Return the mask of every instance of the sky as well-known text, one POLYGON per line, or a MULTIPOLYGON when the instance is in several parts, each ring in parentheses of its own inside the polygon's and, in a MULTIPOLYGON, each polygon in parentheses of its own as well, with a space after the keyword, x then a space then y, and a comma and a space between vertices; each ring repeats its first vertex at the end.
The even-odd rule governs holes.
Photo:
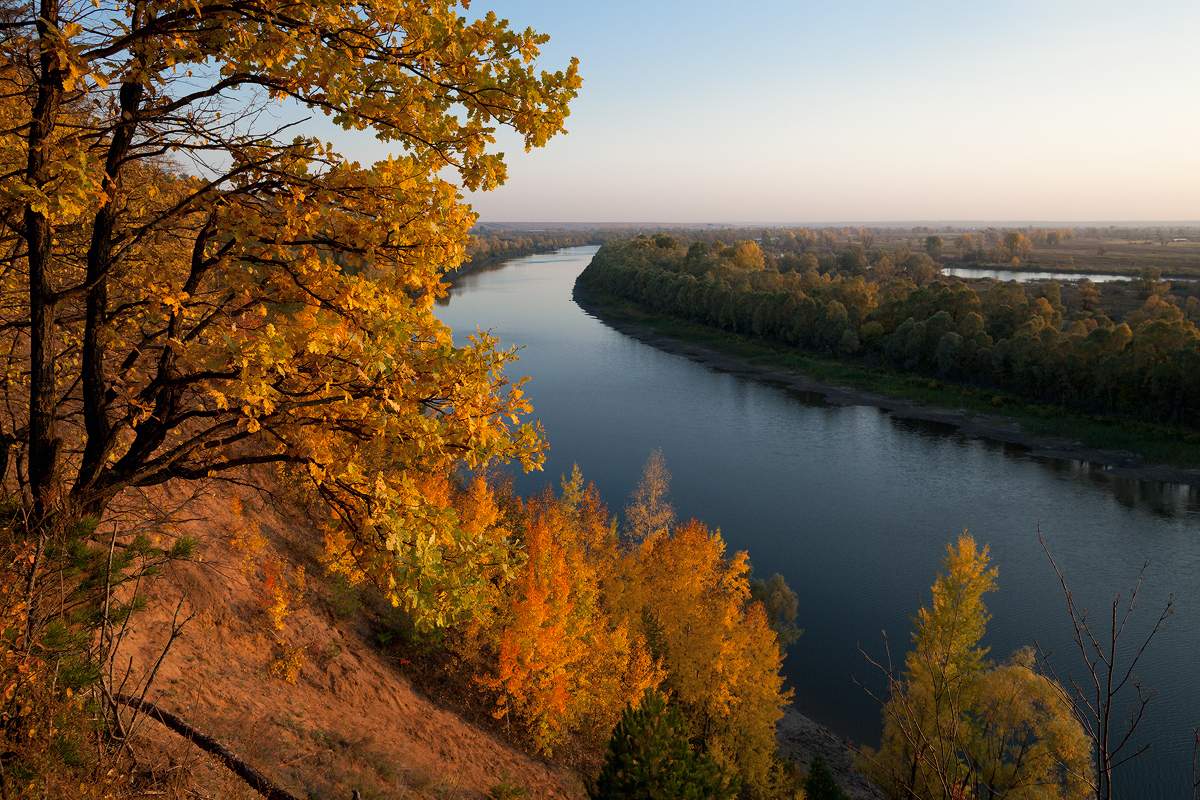
MULTIPOLYGON (((542 57, 551 69, 578 55, 585 84, 568 120, 568 134, 527 155, 511 135, 499 139, 509 158, 509 182, 501 189, 469 197, 484 222, 790 222, 1199 220, 1200 216, 1200 2, 1126 2, 1046 0, 1039 2, 868 2, 855 0, 724 2, 669 0, 473 0, 472 14, 491 9, 521 27, 528 25, 553 36, 542 57)), ((387 153, 374 141, 356 143, 359 159, 387 153)))

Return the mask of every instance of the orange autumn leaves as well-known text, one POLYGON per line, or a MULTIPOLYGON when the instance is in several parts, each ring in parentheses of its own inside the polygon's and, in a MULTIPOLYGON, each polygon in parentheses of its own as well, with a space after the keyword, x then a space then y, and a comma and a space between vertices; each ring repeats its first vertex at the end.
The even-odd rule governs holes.
POLYGON ((511 715, 528 723, 535 745, 548 752, 571 733, 595 744, 603 742, 626 704, 641 696, 645 689, 662 681, 662 670, 652 659, 643 634, 609 612, 605 584, 610 584, 618 559, 615 533, 593 488, 576 493, 577 483, 559 498, 546 494, 524 503, 522 533, 526 561, 506 593, 507 605, 483 634, 494 641, 496 667, 480 682, 497 693, 497 715, 511 715))
POLYGON ((528 501, 514 501, 511 513, 523 560, 510 583, 498 588, 492 613, 464 634, 460 651, 481 676, 477 681, 495 697, 495 713, 523 726, 537 749, 588 761, 598 755, 625 705, 636 702, 651 687, 668 691, 687 717, 692 734, 726 767, 737 771, 748 786, 768 784, 774 768, 774 728, 790 695, 782 687, 780 647, 761 604, 751 601, 748 558, 741 552, 727 559, 721 534, 695 521, 657 531, 640 542, 622 541, 594 486, 585 487, 577 469, 556 496, 549 491, 528 501))

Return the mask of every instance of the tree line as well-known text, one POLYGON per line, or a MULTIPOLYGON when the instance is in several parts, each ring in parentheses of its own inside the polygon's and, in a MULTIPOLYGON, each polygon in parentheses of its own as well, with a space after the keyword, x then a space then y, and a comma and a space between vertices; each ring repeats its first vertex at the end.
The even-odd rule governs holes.
POLYGON ((1064 304, 1062 287, 1058 283, 970 282, 942 275, 928 253, 892 253, 849 247, 834 254, 786 253, 770 258, 755 240, 730 244, 684 243, 664 235, 605 244, 577 281, 582 292, 623 299, 651 312, 677 317, 820 354, 860 360, 926 376, 1008 392, 1034 402, 1056 404, 1091 413, 1114 413, 1145 420, 1200 428, 1200 303, 1194 296, 1182 304, 1163 282, 1145 278, 1142 306, 1118 320, 1109 315, 1094 284, 1081 284, 1074 308, 1064 304))
POLYGON ((602 234, 597 231, 554 230, 538 231, 512 231, 479 226, 472 230, 467 249, 468 255, 463 265, 449 272, 448 277, 464 273, 476 268, 506 260, 563 248, 599 243, 602 234))

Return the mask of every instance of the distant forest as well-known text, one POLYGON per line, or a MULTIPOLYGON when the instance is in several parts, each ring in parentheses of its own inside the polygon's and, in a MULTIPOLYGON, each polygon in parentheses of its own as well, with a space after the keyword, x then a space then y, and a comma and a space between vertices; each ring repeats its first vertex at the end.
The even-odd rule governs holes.
MULTIPOLYGON (((1072 231, 962 233, 952 242, 958 258, 948 256, 949 245, 941 235, 928 233, 918 251, 899 238, 883 247, 870 233, 855 240, 808 229, 766 232, 752 240, 722 241, 716 234, 680 238, 664 233, 605 244, 579 279, 577 287, 587 295, 622 299, 652 313, 680 318, 815 353, 860 360, 934 378, 1013 393, 1028 401, 1057 404, 1089 413, 1111 413, 1200 429, 1200 284, 1162 280, 1159 271, 1142 268, 1134 279, 1118 283, 1038 281, 1029 283, 953 278, 940 272, 945 263, 969 261, 1020 267, 1037 246, 1052 247, 1073 237, 1072 231)), ((1145 247, 1169 248, 1175 236, 1169 231, 1143 237, 1145 247)))
POLYGON ((464 274, 480 267, 506 260, 567 247, 574 247, 591 244, 599 244, 602 240, 597 232, 588 230, 549 229, 536 231, 501 228, 482 227, 472 231, 468 247, 468 260, 450 274, 464 274))

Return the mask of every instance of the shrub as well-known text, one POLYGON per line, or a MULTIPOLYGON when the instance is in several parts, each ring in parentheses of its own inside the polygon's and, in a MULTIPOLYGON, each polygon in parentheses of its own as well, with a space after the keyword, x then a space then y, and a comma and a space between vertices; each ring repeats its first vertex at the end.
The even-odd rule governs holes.
POLYGON ((615 800, 619 798, 643 798, 647 800, 710 800, 733 799, 737 794, 737 781, 723 771, 707 754, 694 748, 688 738, 684 719, 674 707, 667 704, 665 697, 657 691, 647 690, 640 704, 626 709, 611 738, 603 767, 589 795, 594 800, 615 800))
POLYGON ((848 800, 847 796, 837 784, 825 761, 821 756, 817 756, 812 763, 804 783, 805 800, 848 800))

